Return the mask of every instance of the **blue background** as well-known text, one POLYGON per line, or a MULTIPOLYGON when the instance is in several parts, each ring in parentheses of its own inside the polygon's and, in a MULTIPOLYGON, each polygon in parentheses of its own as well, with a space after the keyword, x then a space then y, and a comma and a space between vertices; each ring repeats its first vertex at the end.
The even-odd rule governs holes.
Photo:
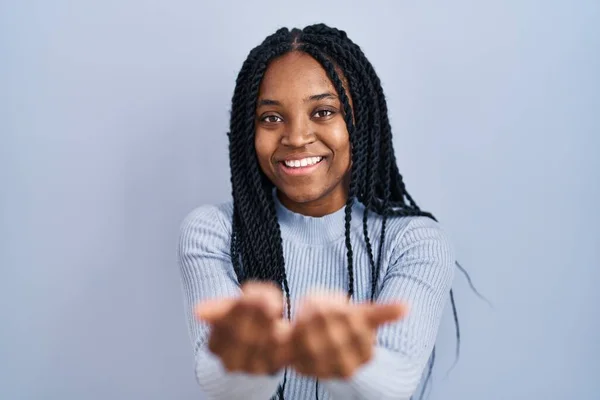
POLYGON ((226 132, 235 76, 250 49, 280 26, 299 26, 322 21, 345 30, 364 50, 380 75, 388 99, 399 165, 409 189, 422 207, 435 213, 453 237, 459 258, 494 308, 475 297, 460 274, 454 282, 462 330, 462 353, 458 365, 447 375, 454 360, 454 329, 449 308, 442 323, 438 344, 439 361, 430 400, 600 399, 600 295, 597 287, 600 280, 600 163, 598 159, 600 120, 600 3, 596 1, 306 1, 298 2, 268 1, 37 1, 0 1, 0 399, 202 399, 193 376, 192 347, 187 335, 175 248, 182 218, 197 205, 228 200, 230 191, 226 132))

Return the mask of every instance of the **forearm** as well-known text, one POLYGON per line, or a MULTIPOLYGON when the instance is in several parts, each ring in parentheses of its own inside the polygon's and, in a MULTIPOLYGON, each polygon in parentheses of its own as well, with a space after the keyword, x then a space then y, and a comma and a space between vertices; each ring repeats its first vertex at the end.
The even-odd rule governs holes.
POLYGON ((348 380, 327 380, 322 383, 334 400, 374 399, 387 400, 409 400, 418 386, 423 370, 423 363, 412 362, 400 354, 378 346, 375 350, 374 358, 362 367, 348 380))
POLYGON ((253 375, 238 373, 231 373, 224 369, 219 359, 211 353, 206 348, 198 349, 196 357, 196 378, 207 400, 269 400, 276 392, 279 384, 283 376, 283 371, 274 376, 268 375, 253 375))

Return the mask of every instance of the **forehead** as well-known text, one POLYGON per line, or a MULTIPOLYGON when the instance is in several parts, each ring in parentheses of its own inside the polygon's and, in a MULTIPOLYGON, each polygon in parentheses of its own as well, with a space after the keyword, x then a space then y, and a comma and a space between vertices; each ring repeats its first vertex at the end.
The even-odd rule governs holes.
POLYGON ((260 86, 259 97, 277 98, 285 98, 309 95, 331 91, 335 93, 335 90, 325 71, 319 62, 306 53, 300 52, 290 52, 272 61, 267 68, 260 86))

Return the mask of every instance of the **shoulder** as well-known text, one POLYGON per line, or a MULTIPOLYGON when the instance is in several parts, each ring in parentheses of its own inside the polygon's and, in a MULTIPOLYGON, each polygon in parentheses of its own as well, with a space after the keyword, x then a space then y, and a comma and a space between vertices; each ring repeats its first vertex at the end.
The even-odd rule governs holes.
POLYGON ((402 241, 418 240, 420 238, 434 238, 445 242, 449 242, 449 235, 440 223, 430 218, 423 216, 416 216, 406 217, 402 216, 398 217, 394 216, 395 217, 389 217, 388 222, 390 233, 394 233, 397 238, 402 241))
POLYGON ((216 204, 210 204, 202 205, 194 209, 185 216, 180 227, 180 243, 182 243, 203 238, 211 237, 224 240, 229 238, 232 230, 233 201, 216 204))
POLYGON ((218 204, 206 204, 197 207, 187 214, 184 218, 181 225, 181 229, 184 230, 196 227, 208 226, 220 224, 224 230, 232 231, 231 230, 233 211, 233 205, 232 201, 218 204))
POLYGON ((454 247, 448 233, 440 223, 430 218, 426 217, 417 216, 415 217, 391 217, 388 223, 389 227, 386 236, 389 237, 391 250, 395 258, 398 259, 410 253, 411 257, 413 256, 429 260, 436 259, 438 263, 452 267, 455 261, 454 247))

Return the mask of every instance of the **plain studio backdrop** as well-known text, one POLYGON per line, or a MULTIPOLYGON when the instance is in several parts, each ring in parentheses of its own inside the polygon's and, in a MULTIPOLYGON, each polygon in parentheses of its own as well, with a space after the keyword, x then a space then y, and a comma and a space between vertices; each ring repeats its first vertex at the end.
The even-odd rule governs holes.
POLYGON ((443 318, 438 341, 438 361, 429 400, 600 399, 600 290, 600 218, 600 163, 598 159, 600 120, 600 4, 596 1, 313 1, 295 2, 273 1, 0 1, 0 398, 4 400, 202 399, 193 374, 192 346, 187 335, 176 250, 180 224, 185 215, 200 204, 228 201, 230 190, 226 131, 235 78, 249 50, 281 26, 300 27, 320 21, 344 29, 364 50, 380 76, 387 96, 399 165, 411 192, 423 208, 432 211, 452 235, 459 258, 493 308, 477 298, 459 273, 454 283, 462 334, 461 356, 454 370, 455 342, 450 307, 443 318))

